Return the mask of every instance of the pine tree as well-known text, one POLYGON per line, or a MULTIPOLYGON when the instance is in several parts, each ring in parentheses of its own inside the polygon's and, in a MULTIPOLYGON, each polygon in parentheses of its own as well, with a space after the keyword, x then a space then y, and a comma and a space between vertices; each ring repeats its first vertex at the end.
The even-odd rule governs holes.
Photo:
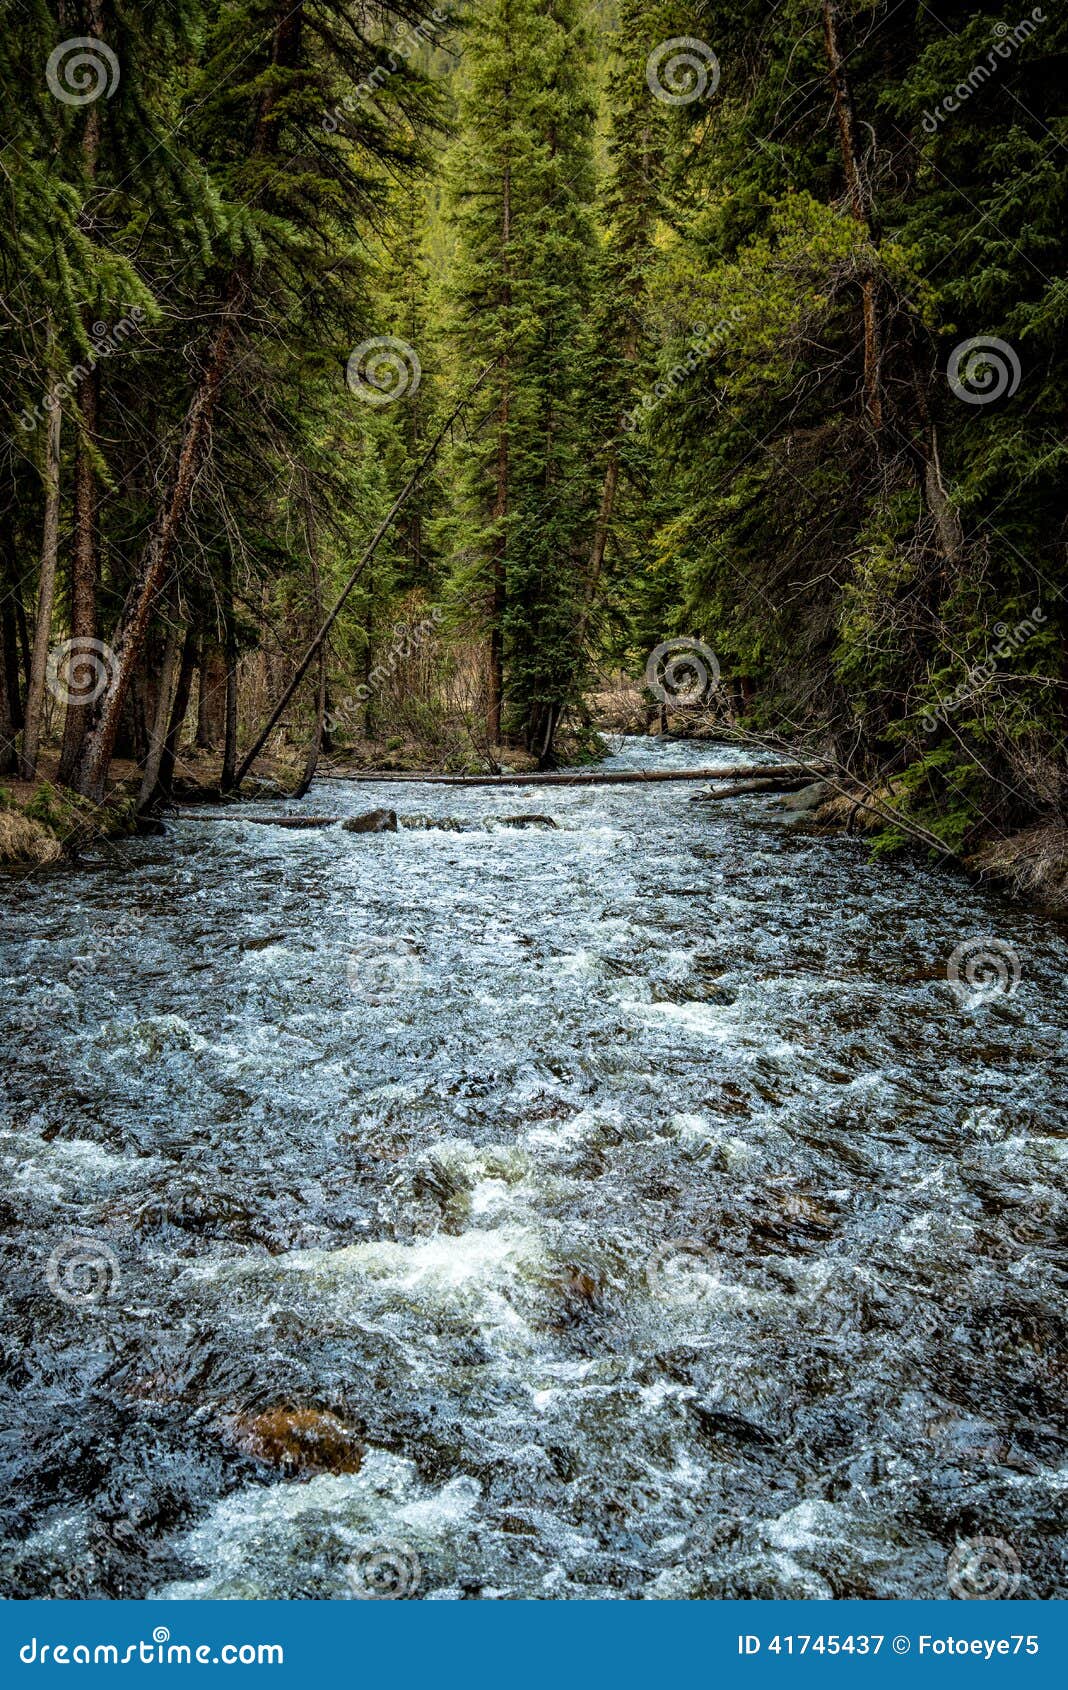
POLYGON ((507 733, 548 763, 562 713, 576 698, 580 681, 578 628, 593 495, 587 449, 591 431, 582 403, 591 355, 588 326, 594 238, 591 216, 593 108, 587 79, 585 39, 574 0, 483 0, 466 39, 459 142, 450 162, 451 204, 459 251, 452 283, 455 344, 465 370, 494 362, 494 414, 468 456, 464 489, 466 509, 454 546, 461 588, 481 605, 475 621, 489 641, 487 736, 491 747, 507 733))

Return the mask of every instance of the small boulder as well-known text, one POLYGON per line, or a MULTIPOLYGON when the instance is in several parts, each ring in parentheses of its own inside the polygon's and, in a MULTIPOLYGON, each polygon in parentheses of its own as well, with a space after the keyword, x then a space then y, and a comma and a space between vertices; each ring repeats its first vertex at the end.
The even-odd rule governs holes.
POLYGON ((551 829, 557 829, 557 823, 551 818, 543 815, 532 813, 525 813, 516 815, 496 818, 500 825, 519 828, 536 827, 551 829))
POLYGON ((356 833, 372 833, 395 832, 399 829, 396 811, 378 808, 359 816, 346 819, 342 825, 344 831, 356 833))
POLYGON ((816 781, 804 786, 799 790, 780 799, 780 807, 788 811, 806 813, 816 810, 831 793, 831 789, 826 781, 816 781))
POLYGON ((317 1473, 351 1474, 360 1471, 364 1450, 360 1440, 330 1412, 311 1408, 291 1408, 277 1407, 250 1418, 238 1417, 233 1428, 236 1443, 247 1453, 280 1469, 289 1476, 312 1476, 317 1473))

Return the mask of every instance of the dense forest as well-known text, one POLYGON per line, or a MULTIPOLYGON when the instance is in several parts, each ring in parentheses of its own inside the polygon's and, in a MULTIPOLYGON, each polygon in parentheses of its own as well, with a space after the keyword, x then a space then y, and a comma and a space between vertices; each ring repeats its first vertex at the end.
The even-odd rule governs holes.
POLYGON ((878 842, 1000 857, 1024 880, 1064 861, 1066 230, 1065 78, 1068 21, 1051 6, 1004 18, 976 5, 800 0, 684 5, 641 0, 473 0, 438 8, 344 0, 30 0, 5 10, 2 265, 2 631, 0 765, 5 803, 43 821, 84 818, 118 786, 143 813, 190 778, 225 791, 241 785, 261 739, 298 790, 322 750, 365 767, 544 768, 597 755, 597 731, 635 707, 642 723, 817 750, 877 803, 878 842))

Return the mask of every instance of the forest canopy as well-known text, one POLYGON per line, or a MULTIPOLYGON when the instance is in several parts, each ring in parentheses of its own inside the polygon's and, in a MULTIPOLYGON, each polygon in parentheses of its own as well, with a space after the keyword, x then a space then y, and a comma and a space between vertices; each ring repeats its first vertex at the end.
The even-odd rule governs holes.
POLYGON ((814 749, 879 796, 883 844, 914 836, 950 853, 1065 824, 1065 321, 1067 19, 1050 4, 1003 17, 973 4, 860 4, 855 0, 658 4, 637 0, 466 0, 461 6, 314 0, 88 0, 62 6, 36 1, 3 8, 0 53, 7 87, 2 160, 0 774, 100 804, 118 779, 146 810, 196 772, 225 791, 238 785, 266 727, 268 750, 307 773, 323 750, 367 767, 535 768, 594 756, 629 687, 639 721, 814 749))

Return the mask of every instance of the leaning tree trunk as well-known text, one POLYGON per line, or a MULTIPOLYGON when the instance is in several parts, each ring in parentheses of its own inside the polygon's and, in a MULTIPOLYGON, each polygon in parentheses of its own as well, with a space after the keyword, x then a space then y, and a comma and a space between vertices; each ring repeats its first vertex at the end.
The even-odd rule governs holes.
MULTIPOLYGON (((99 800, 103 795, 123 705, 144 646, 152 612, 169 574, 179 534, 189 510, 195 484, 207 447, 209 431, 218 392, 231 358, 238 321, 249 291, 248 268, 242 263, 231 273, 206 368, 187 407, 177 458, 164 500, 153 524, 136 579, 115 635, 112 676, 99 702, 72 784, 84 795, 99 800)), ((299 59, 303 12, 303 4, 289 5, 288 0, 278 0, 271 62, 274 70, 291 69, 299 59)), ((272 119, 280 88, 273 80, 261 99, 248 154, 259 158, 276 151, 278 131, 272 119)))
POLYGON ((32 780, 35 776, 41 730, 56 584, 60 503, 60 451, 62 411, 55 399, 49 415, 44 468, 45 494, 38 601, 26 704, 20 769, 23 779, 32 780))
POLYGON ((186 414, 177 461, 165 503, 158 512, 143 555, 139 574, 126 605, 114 641, 111 679, 102 696, 72 783, 79 792, 96 800, 102 798, 126 695, 144 646, 154 605, 167 579, 178 535, 189 509, 193 487, 203 459, 212 412, 232 348, 237 316, 244 302, 246 287, 243 273, 236 273, 230 284, 206 370, 198 384, 186 414))

